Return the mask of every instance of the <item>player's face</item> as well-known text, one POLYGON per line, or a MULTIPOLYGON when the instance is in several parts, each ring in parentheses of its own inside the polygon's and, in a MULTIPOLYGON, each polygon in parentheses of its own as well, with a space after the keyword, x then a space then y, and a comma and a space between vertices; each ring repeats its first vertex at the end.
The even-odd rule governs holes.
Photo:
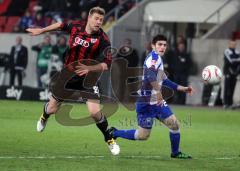
POLYGON ((98 31, 102 25, 103 23, 104 16, 96 13, 95 13, 91 15, 89 15, 88 19, 88 23, 90 27, 90 29, 94 31, 98 31))
POLYGON ((16 44, 19 45, 22 43, 22 38, 20 37, 16 37, 16 44))
POLYGON ((229 48, 234 49, 235 49, 237 44, 236 45, 236 41, 230 41, 229 44, 229 48))
POLYGON ((167 46, 167 42, 165 41, 160 40, 162 41, 158 41, 153 45, 152 46, 153 50, 159 54, 161 56, 163 56, 166 50, 167 46))

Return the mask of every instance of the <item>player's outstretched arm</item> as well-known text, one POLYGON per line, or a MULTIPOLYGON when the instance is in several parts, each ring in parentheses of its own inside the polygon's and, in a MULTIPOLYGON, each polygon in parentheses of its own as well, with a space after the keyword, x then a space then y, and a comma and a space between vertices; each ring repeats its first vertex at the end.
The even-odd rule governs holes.
POLYGON ((193 87, 190 86, 186 87, 179 85, 178 84, 177 90, 180 91, 187 93, 189 93, 191 96, 193 94, 195 90, 194 91, 193 87))
POLYGON ((61 25, 61 23, 60 22, 56 23, 55 23, 44 28, 29 28, 25 30, 30 33, 30 35, 34 36, 42 34, 46 32, 48 32, 60 29, 61 25))
POLYGON ((179 85, 172 81, 168 79, 164 79, 162 84, 165 86, 172 88, 174 90, 181 91, 187 93, 189 93, 191 95, 196 91, 190 86, 187 87, 179 85))

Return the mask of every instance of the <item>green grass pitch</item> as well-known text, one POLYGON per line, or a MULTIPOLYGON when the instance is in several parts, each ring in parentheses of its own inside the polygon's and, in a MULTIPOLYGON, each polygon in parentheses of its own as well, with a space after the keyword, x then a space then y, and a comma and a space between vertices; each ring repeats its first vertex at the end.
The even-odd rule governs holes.
MULTIPOLYGON (((194 156, 192 160, 179 160, 170 158, 170 144, 167 128, 157 122, 154 124, 151 136, 149 140, 140 142, 118 139, 118 143, 121 147, 121 152, 119 156, 112 156, 103 140, 101 133, 97 130, 95 125, 83 126, 64 126, 59 124, 54 117, 51 117, 44 132, 40 133, 36 132, 36 123, 42 111, 43 103, 39 102, 2 101, 0 103, 0 170, 18 171, 63 170, 124 170, 169 170, 222 170, 226 171, 235 170, 240 170, 240 111, 225 110, 218 108, 185 107, 173 106, 172 109, 181 122, 181 150, 194 156)), ((126 128, 136 128, 136 115, 134 111, 129 111, 121 106, 115 114, 109 118, 109 124, 121 129, 126 128)), ((74 104, 72 116, 77 118, 87 114, 86 106, 74 104)))

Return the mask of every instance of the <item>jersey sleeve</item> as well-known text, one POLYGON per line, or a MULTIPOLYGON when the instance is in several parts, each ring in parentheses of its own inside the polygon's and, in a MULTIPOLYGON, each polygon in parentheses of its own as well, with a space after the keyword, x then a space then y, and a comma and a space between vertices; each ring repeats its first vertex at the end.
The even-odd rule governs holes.
POLYGON ((62 23, 60 27, 61 31, 64 31, 70 33, 72 29, 73 25, 72 23, 62 23))
POLYGON ((96 57, 96 60, 102 63, 106 63, 108 66, 109 67, 111 66, 112 58, 111 44, 109 40, 107 35, 104 32, 103 35, 101 37, 99 47, 98 53, 96 57))
POLYGON ((157 81, 157 74, 155 70, 156 69, 150 68, 146 68, 148 67, 144 68, 144 79, 148 81, 148 82, 152 82, 157 81))
POLYGON ((148 57, 145 62, 144 67, 144 76, 149 82, 153 82, 158 80, 158 71, 161 65, 161 63, 159 61, 158 55, 154 53, 152 53, 151 56, 148 57))

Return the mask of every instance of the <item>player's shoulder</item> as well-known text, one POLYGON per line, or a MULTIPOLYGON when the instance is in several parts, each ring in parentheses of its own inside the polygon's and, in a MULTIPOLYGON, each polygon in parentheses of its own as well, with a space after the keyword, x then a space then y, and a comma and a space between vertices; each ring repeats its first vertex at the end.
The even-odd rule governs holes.
POLYGON ((157 60, 161 57, 154 51, 151 52, 152 60, 157 60))
POLYGON ((154 51, 152 51, 147 55, 146 60, 155 60, 156 61, 160 59, 160 56, 154 51))
POLYGON ((228 48, 227 47, 224 51, 224 54, 227 55, 231 54, 233 52, 228 48))
POLYGON ((160 56, 154 51, 153 51, 149 53, 145 60, 144 65, 144 66, 149 68, 150 67, 155 66, 153 67, 158 68, 161 64, 162 66, 162 60, 160 56))

